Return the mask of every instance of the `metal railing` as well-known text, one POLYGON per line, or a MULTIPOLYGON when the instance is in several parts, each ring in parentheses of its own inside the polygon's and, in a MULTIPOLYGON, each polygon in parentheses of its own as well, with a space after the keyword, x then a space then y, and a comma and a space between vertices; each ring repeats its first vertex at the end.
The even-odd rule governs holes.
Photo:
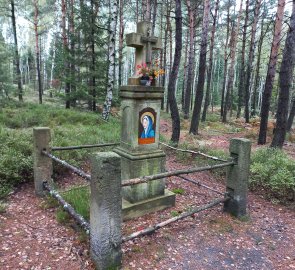
MULTIPOLYGON (((122 238, 122 242, 127 242, 125 241, 131 240, 137 237, 145 235, 157 230, 171 223, 185 218, 195 213, 208 209, 229 199, 226 193, 222 193, 199 182, 180 175, 187 174, 226 167, 234 165, 236 163, 233 161, 228 161, 223 163, 214 165, 201 167, 177 170, 136 178, 123 181, 121 185, 122 187, 144 183, 155 180, 167 177, 175 176, 201 187, 203 187, 214 192, 226 196, 223 198, 217 199, 207 204, 193 208, 191 211, 185 212, 178 216, 167 220, 153 226, 134 233, 128 236, 122 238)), ((70 204, 66 202, 60 194, 52 187, 46 182, 44 182, 44 187, 62 206, 64 210, 68 212, 85 231, 89 234, 90 224, 79 214, 75 210, 70 204)), ((80 169, 53 155, 44 150, 40 152, 46 156, 50 158, 61 165, 71 170, 72 172, 86 180, 89 181, 91 180, 91 176, 80 169)), ((61 149, 56 147, 55 149, 61 149)))
POLYGON ((230 161, 223 163, 209 166, 199 167, 194 168, 177 170, 168 172, 161 173, 153 175, 137 178, 126 180, 123 181, 122 186, 127 186, 134 185, 142 183, 146 183, 149 181, 155 180, 167 177, 173 176, 177 176, 179 175, 192 173, 215 169, 220 168, 231 166, 237 164, 233 161, 230 161))

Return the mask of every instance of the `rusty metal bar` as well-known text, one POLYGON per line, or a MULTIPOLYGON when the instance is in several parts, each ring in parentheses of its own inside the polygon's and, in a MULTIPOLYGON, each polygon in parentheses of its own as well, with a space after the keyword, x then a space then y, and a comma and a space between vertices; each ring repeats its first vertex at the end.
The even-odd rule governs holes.
POLYGON ((63 199, 61 195, 55 190, 46 182, 44 182, 43 185, 45 189, 49 191, 50 195, 56 199, 66 212, 68 212, 76 221, 86 232, 88 235, 90 231, 90 225, 84 218, 84 217, 77 213, 73 207, 63 199))
POLYGON ((122 181, 122 186, 127 186, 134 185, 142 183, 145 183, 152 180, 160 179, 165 177, 176 176, 183 174, 187 174, 192 173, 221 168, 233 165, 237 163, 231 161, 223 163, 209 166, 193 168, 188 169, 184 169, 167 172, 157 174, 143 177, 126 180, 122 181))
POLYGON ((75 146, 59 147, 52 147, 51 150, 54 151, 71 150, 79 149, 90 148, 100 147, 113 146, 119 145, 119 143, 105 143, 103 144, 99 144, 87 145, 75 146))
POLYGON ((207 189, 220 195, 224 195, 227 193, 223 193, 208 186, 203 184, 198 181, 195 181, 191 179, 178 175, 180 176, 176 176, 183 179, 184 180, 197 185, 199 186, 207 189))
POLYGON ((43 150, 42 153, 43 154, 55 161, 67 168, 74 172, 77 175, 83 178, 88 181, 92 180, 91 179, 91 176, 83 171, 71 165, 65 161, 60 159, 49 153, 43 150))
POLYGON ((162 142, 158 142, 161 144, 169 148, 177 151, 189 153, 194 154, 200 155, 213 160, 217 161, 221 161, 225 162, 228 161, 217 157, 216 157, 208 155, 199 151, 196 151, 184 149, 176 148, 162 142))
POLYGON ((122 243, 131 240, 140 236, 144 236, 145 235, 150 234, 163 227, 167 225, 185 218, 192 215, 196 213, 210 208, 214 206, 229 200, 229 199, 230 198, 227 197, 223 198, 214 200, 211 202, 202 206, 199 206, 194 208, 190 211, 186 212, 183 213, 178 216, 174 217, 160 223, 154 225, 154 226, 146 228, 137 232, 133 233, 128 236, 122 238, 122 243))

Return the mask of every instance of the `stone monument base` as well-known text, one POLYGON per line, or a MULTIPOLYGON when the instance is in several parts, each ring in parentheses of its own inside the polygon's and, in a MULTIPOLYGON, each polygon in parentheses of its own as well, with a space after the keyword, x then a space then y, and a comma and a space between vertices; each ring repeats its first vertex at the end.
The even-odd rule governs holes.
POLYGON ((127 220, 142 216, 146 214, 162 210, 167 208, 172 207, 175 205, 175 193, 172 192, 166 189, 164 195, 151 198, 137 202, 133 203, 131 203, 124 199, 122 201, 122 207, 123 221, 127 220))

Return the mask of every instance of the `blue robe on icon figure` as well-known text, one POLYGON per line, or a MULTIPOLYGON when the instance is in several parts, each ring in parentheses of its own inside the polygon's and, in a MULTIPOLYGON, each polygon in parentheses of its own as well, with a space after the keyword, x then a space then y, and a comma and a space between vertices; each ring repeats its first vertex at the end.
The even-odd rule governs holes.
POLYGON ((142 133, 141 134, 141 138, 154 138, 155 136, 155 132, 152 126, 153 126, 153 123, 151 117, 147 115, 145 115, 142 120, 142 124, 144 129, 142 133))

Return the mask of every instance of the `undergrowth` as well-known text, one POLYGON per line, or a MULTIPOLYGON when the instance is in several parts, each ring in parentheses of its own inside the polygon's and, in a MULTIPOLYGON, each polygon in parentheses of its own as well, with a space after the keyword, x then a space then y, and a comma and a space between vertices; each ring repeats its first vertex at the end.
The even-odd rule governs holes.
MULTIPOLYGON (((47 126, 51 128, 52 138, 52 146, 63 146, 104 143, 111 142, 118 142, 120 135, 120 127, 118 119, 111 118, 109 122, 102 121, 97 113, 74 110, 75 109, 65 109, 52 106, 27 103, 23 103, 12 101, 6 101, 0 100, 0 198, 4 197, 10 192, 12 187, 23 182, 33 180, 33 161, 32 154, 33 144, 32 131, 33 127, 47 126)), ((79 166, 85 162, 91 152, 98 151, 104 151, 111 148, 94 148, 88 149, 54 152, 58 157, 65 160, 74 166, 79 166)))
POLYGON ((89 221, 90 217, 90 190, 89 186, 83 186, 85 187, 76 188, 76 187, 70 190, 65 191, 61 193, 63 198, 71 205, 72 205, 78 214, 82 215, 85 219, 89 221))
POLYGON ((264 193, 269 199, 276 198, 281 202, 294 201, 295 199, 295 161, 289 157, 282 150, 273 148, 259 148, 252 156, 252 161, 250 169, 251 173, 250 180, 250 187, 253 191, 259 188, 263 189, 264 193))

